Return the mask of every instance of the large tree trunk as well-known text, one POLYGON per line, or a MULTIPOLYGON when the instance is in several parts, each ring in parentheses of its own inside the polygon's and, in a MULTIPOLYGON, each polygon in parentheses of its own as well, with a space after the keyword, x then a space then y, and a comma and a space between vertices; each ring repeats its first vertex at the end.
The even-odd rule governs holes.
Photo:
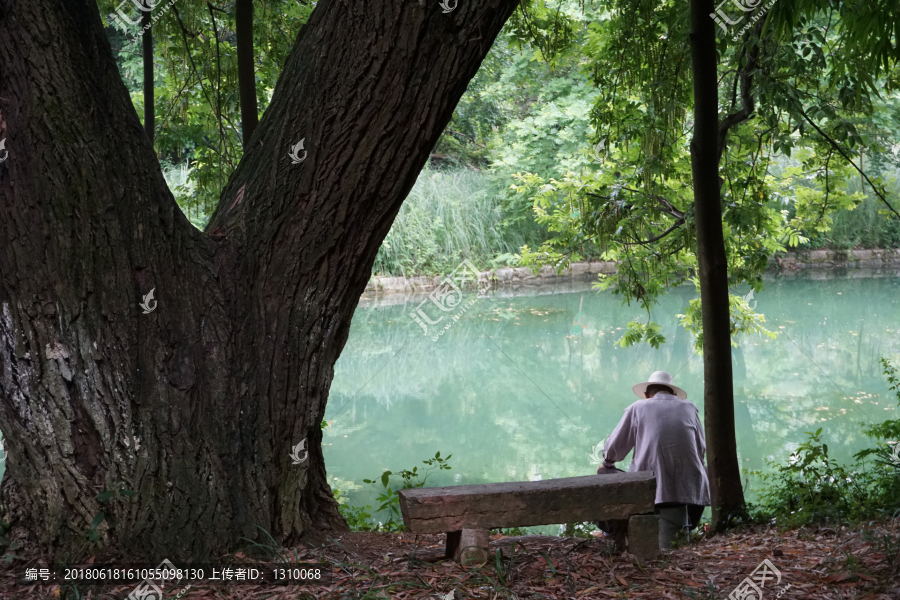
POLYGON ((345 526, 327 483, 319 429, 335 364, 347 338, 352 314, 369 277, 376 252, 453 110, 517 0, 480 0, 443 15, 437 2, 321 0, 297 40, 250 148, 226 187, 206 233, 193 229, 174 201, 117 70, 94 0, 0 1, 0 135, 6 135, 9 156, 0 175, 0 424, 9 454, 0 497, 18 537, 26 533, 57 558, 83 557, 85 533, 99 511, 107 516, 97 531, 110 548, 153 559, 204 558, 235 548, 242 538, 259 539, 261 526, 284 545, 345 526), (138 494, 98 501, 96 495, 121 483, 138 494), (306 438, 309 459, 292 465, 290 449, 306 438), (147 315, 138 305, 152 289, 159 306, 147 315), (295 165, 288 153, 302 138, 306 145, 295 165))
POLYGON ((254 56, 253 16, 254 12, 253 0, 235 0, 236 41, 239 95, 240 99, 242 139, 243 147, 245 151, 258 124, 258 109, 257 105, 254 56))
POLYGON ((705 428, 712 508, 712 528, 720 531, 735 513, 743 509, 744 503, 735 436, 727 259, 724 240, 719 178, 717 53, 715 41, 714 21, 709 17, 714 11, 713 0, 691 0, 691 42, 694 98, 694 134, 691 143, 691 152, 703 333, 705 428))

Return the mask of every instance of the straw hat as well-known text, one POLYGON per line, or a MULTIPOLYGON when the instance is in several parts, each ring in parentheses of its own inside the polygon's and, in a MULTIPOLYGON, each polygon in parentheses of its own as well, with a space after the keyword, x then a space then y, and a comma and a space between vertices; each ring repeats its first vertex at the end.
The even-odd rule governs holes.
POLYGON ((656 371, 650 376, 648 381, 636 385, 632 388, 637 397, 644 398, 647 387, 653 384, 664 385, 670 387, 678 398, 683 399, 687 399, 687 395, 684 390, 672 384, 673 377, 668 372, 662 371, 656 371))

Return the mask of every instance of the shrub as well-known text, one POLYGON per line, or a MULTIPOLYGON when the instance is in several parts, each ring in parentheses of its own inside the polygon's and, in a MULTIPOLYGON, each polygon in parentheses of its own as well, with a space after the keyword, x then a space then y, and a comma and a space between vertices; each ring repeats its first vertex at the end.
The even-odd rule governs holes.
MULTIPOLYGON (((900 507, 900 462, 893 447, 900 442, 900 418, 864 428, 864 433, 875 441, 875 445, 854 455, 855 462, 849 466, 840 465, 828 455, 828 446, 821 441, 822 429, 808 433, 809 439, 794 451, 786 465, 767 461, 775 470, 771 473, 751 472, 765 483, 759 504, 750 507, 752 516, 760 520, 772 520, 781 525, 794 526, 822 520, 855 521, 891 514, 900 507)), ((900 382, 896 371, 887 359, 882 359, 884 373, 900 405, 900 382)))

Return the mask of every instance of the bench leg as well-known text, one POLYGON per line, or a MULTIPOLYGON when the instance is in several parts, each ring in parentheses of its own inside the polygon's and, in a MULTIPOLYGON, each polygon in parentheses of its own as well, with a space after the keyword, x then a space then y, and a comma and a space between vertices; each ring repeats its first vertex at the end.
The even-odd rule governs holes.
POLYGON ((473 562, 480 563, 486 561, 489 555, 489 529, 464 529, 460 531, 448 532, 447 537, 445 557, 462 563, 473 562))
POLYGON ((634 515, 629 518, 628 529, 628 544, 629 550, 639 561, 644 562, 657 559, 659 555, 659 525, 657 515, 634 515))

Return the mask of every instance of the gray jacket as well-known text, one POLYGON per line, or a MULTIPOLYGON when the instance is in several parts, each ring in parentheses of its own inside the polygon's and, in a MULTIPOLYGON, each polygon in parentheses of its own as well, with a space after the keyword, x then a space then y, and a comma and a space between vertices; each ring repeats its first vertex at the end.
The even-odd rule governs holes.
POLYGON ((618 425, 606 441, 603 453, 605 466, 612 467, 615 462, 622 461, 633 448, 634 454, 629 472, 652 471, 657 479, 655 504, 671 502, 704 505, 710 505, 708 474, 703 464, 705 453, 705 438, 697 407, 691 402, 660 391, 653 398, 640 400, 628 407, 618 425))

